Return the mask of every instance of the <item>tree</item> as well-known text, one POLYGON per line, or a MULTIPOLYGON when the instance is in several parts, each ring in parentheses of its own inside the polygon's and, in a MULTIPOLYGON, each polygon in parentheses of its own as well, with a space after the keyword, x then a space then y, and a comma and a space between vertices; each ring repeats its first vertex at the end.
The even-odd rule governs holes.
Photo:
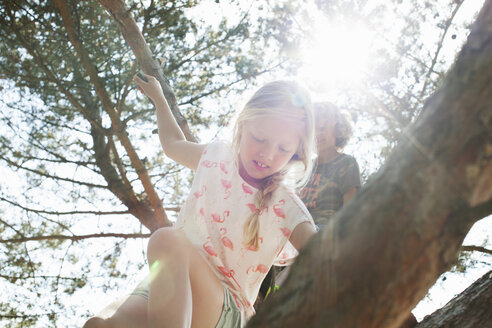
MULTIPOLYGON (((323 14, 321 35, 326 36, 312 41, 312 23, 320 16, 317 10, 292 8, 277 21, 276 37, 288 51, 290 56, 299 61, 299 45, 303 48, 312 46, 313 41, 326 44, 321 49, 325 53, 324 60, 336 62, 325 66, 341 65, 337 57, 345 54, 350 56, 354 49, 366 53, 369 61, 360 72, 351 79, 344 77, 350 75, 351 63, 342 61, 343 71, 338 73, 345 78, 339 78, 330 84, 323 81, 330 79, 333 69, 324 71, 326 75, 310 81, 310 88, 322 94, 330 94, 330 99, 360 122, 369 122, 376 126, 355 135, 357 145, 373 138, 379 138, 386 145, 377 149, 379 153, 370 157, 371 164, 365 158, 361 158, 364 178, 375 172, 373 163, 379 161, 377 168, 385 161, 389 152, 400 138, 405 129, 418 117, 426 99, 436 90, 465 40, 474 17, 463 20, 464 12, 470 10, 470 3, 479 6, 484 2, 456 1, 375 1, 341 0, 322 1, 314 1, 323 14), (372 31, 365 37, 371 40, 363 48, 355 47, 352 43, 362 43, 360 38, 349 38, 347 42, 337 35, 348 31, 350 36, 353 25, 361 27, 356 32, 361 35, 365 31, 372 31), (456 52, 448 51, 456 46, 456 52), (339 55, 330 56, 331 52, 339 55)), ((315 68, 323 71, 322 64, 315 68)), ((362 150, 358 147, 357 155, 362 150)))
POLYGON ((491 323, 490 309, 492 306, 492 272, 489 271, 469 287, 462 293, 449 302, 442 308, 434 312, 433 314, 426 317, 416 326, 417 328, 444 327, 459 327, 463 328, 480 327, 485 327, 491 323))
MULTIPOLYGON (((490 158, 492 86, 489 82, 492 77, 492 40, 489 31, 492 25, 492 1, 486 1, 468 39, 453 68, 447 75, 440 89, 427 101, 422 114, 393 151, 384 166, 347 207, 340 212, 330 226, 312 239, 297 260, 287 281, 278 294, 264 305, 248 326, 293 327, 304 325, 315 327, 394 327, 403 321, 407 314, 424 295, 440 274, 447 270, 456 262, 458 251, 467 232, 474 222, 492 213, 492 162, 490 158)), ((490 315, 485 320, 492 321, 490 315)))
POLYGON ((179 122, 190 140, 200 129, 212 126, 222 126, 228 121, 232 107, 225 99, 243 90, 256 76, 274 69, 282 63, 282 58, 264 53, 268 42, 261 32, 269 30, 267 25, 252 24, 250 11, 239 8, 235 12, 237 19, 223 19, 214 26, 190 17, 189 12, 197 5, 198 1, 148 2, 145 7, 141 2, 131 1, 128 9, 133 25, 119 25, 131 28, 140 37, 135 59, 112 17, 96 1, 4 1, 0 2, 0 19, 1 31, 0 60, 2 87, 0 158, 3 167, 23 175, 24 179, 14 182, 2 180, 0 192, 2 211, 0 219, 2 258, 0 273, 2 285, 17 292, 8 300, 2 300, 0 316, 43 325, 46 320, 56 325, 59 312, 65 312, 63 299, 83 287, 102 268, 96 268, 76 245, 77 241, 96 238, 110 238, 98 255, 100 266, 113 277, 127 277, 116 265, 122 250, 121 239, 148 237, 149 233, 141 231, 140 224, 152 231, 161 226, 170 224, 169 213, 177 210, 182 200, 182 188, 187 188, 189 173, 166 160, 151 134, 155 126, 153 108, 138 98, 131 78, 140 68, 147 72, 159 73, 163 84, 168 77, 177 98, 166 87, 167 93, 179 122), (220 107, 209 109, 209 114, 198 112, 204 100, 216 99, 220 107), (53 301, 43 304, 33 301, 43 295, 50 295, 53 301), (45 254, 51 254, 54 260, 48 260, 45 254), (122 230, 126 225, 134 230, 122 230))
MULTIPOLYGON (((188 179, 187 172, 167 162, 150 136, 154 126, 153 111, 147 103, 142 106, 132 87, 131 78, 139 68, 158 75, 170 98, 173 89, 185 120, 181 120, 175 104, 175 113, 181 124, 190 123, 189 139, 199 130, 223 125, 230 116, 226 99, 243 90, 255 77, 284 63, 284 58, 266 50, 270 40, 284 41, 282 31, 296 7, 296 2, 282 1, 272 10, 273 16, 265 13, 260 20, 252 19, 252 9, 240 12, 237 21, 224 20, 216 26, 209 26, 189 16, 197 1, 149 2, 146 8, 136 1, 128 1, 128 12, 111 11, 111 17, 94 1, 2 1, 0 5, 1 36, 0 55, 3 100, 0 135, 0 158, 3 164, 26 175, 27 181, 21 185, 1 183, 0 244, 3 249, 0 272, 3 284, 16 295, 0 303, 1 317, 27 325, 61 325, 67 299, 98 278, 109 293, 118 277, 128 280, 127 272, 132 261, 121 255, 128 251, 119 238, 146 238, 149 234, 141 231, 140 223, 151 230, 166 223, 169 213, 179 208, 188 179), (111 239, 105 244, 98 244, 102 252, 90 253, 92 238, 111 239), (215 112, 200 112, 202 105, 210 103, 211 98, 221 104, 215 112), (53 305, 33 301, 41 297, 51 297, 53 305), (47 261, 45 254, 49 252, 55 259, 47 261), (132 17, 137 24, 123 23, 132 17), (166 87, 166 76, 171 88, 166 87), (165 195, 164 201, 157 195, 165 195)), ((100 1, 108 9, 121 1, 100 1)), ((88 314, 72 308, 77 317, 88 314)))

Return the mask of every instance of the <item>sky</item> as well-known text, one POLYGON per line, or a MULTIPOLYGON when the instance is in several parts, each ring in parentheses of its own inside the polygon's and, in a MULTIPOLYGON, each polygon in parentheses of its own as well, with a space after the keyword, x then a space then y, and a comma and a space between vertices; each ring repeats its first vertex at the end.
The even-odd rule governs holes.
MULTIPOLYGON (((298 55, 301 63, 295 78, 309 86, 316 86, 311 89, 315 101, 338 99, 346 87, 362 83, 371 65, 372 58, 370 58, 368 49, 372 46, 378 46, 398 37, 402 19, 389 11, 386 15, 387 27, 384 37, 372 30, 361 21, 328 20, 321 12, 317 13, 312 2, 307 0, 306 4, 314 18, 310 22, 310 37, 306 38, 300 46, 298 55)), ((430 290, 428 295, 417 305, 413 312, 418 320, 441 307, 492 268, 492 255, 474 254, 472 259, 479 263, 465 274, 448 272, 442 275, 430 290)), ((356 134, 362 135, 366 129, 371 129, 374 123, 361 120, 354 124, 355 135, 344 150, 358 159, 359 163, 363 162, 368 172, 374 172, 381 166, 381 161, 373 156, 385 145, 383 138, 375 138, 363 142, 356 134)), ((492 229, 492 216, 477 222, 470 231, 464 242, 465 245, 491 245, 492 229)), ((456 38, 445 38, 440 59, 447 65, 451 65, 455 56, 466 39, 466 35, 459 34, 456 38)), ((465 1, 455 17, 456 25, 469 21, 483 5, 484 0, 465 1)), ((440 36, 430 22, 422 22, 422 27, 425 31, 423 43, 431 49, 440 36)), ((215 6, 207 13, 212 17, 219 15, 225 15, 233 20, 234 7, 222 3, 219 7, 215 6)), ((204 133, 200 140, 208 140, 216 134, 204 133)), ((221 135, 226 136, 231 132, 224 127, 221 135)), ((375 6, 382 1, 369 1, 370 5, 375 6)), ((204 19, 203 10, 198 9, 197 13, 204 19)), ((206 1, 202 6, 210 8, 206 1)), ((306 28, 303 22, 298 25, 306 28)), ((444 5, 447 1, 439 1, 444 5)), ((454 32, 451 28, 449 35, 454 32)))
MULTIPOLYGON (((313 20, 311 28, 311 37, 305 39, 298 54, 301 63, 296 78, 309 85, 319 86, 313 96, 315 100, 328 100, 337 99, 345 86, 356 84, 363 80, 372 60, 365 49, 384 41, 361 22, 344 23, 328 21, 320 14, 313 20)), ((439 279, 426 298, 419 303, 413 312, 419 320, 444 304, 467 287, 471 283, 492 267, 492 256, 475 254, 474 259, 479 263, 465 275, 457 273, 447 273, 439 279)), ((125 288, 97 291, 97 296, 88 301, 80 301, 82 312, 90 311, 95 314, 116 299, 125 296, 146 273, 141 270, 134 270, 125 288)), ((373 157, 383 145, 383 140, 374 139, 362 144, 353 142, 359 138, 354 137, 345 150, 366 165, 369 172, 375 172, 382 163, 373 157)), ((209 6, 216 1, 204 1, 201 5, 208 8, 199 7, 189 15, 198 15, 206 21, 212 22, 217 15, 225 15, 234 22, 234 10, 228 3, 220 1, 220 5, 209 6)), ((489 245, 492 234, 492 217, 488 217, 476 223, 465 240, 465 244, 489 245)), ((127 242, 126 252, 128 257, 145 261, 146 240, 134 240, 127 242)), ((483 1, 467 0, 459 13, 461 21, 467 20, 481 7, 483 1)), ((450 63, 460 46, 459 42, 449 42, 444 43, 444 55, 450 63)), ((361 134, 371 127, 367 121, 357 121, 354 126, 356 132, 361 134)), ((200 136, 201 141, 207 141, 216 135, 216 131, 203 131, 200 136)), ((432 29, 428 27, 429 45, 437 36, 432 34, 432 29)), ((130 224, 136 226, 134 219, 130 222, 121 222, 122 225, 130 224)), ((226 137, 229 131, 224 128, 220 134, 226 137)), ((395 19, 388 17, 388 24, 395 24, 395 19)), ((101 218, 97 220, 103 225, 106 218, 101 218)), ((158 148, 158 141, 151 145, 158 148)), ((91 290, 87 290, 86 295, 90 294, 91 290)), ((249 6, 249 2, 242 3, 249 6)), ((81 222, 81 226, 87 223, 81 222)))
MULTIPOLYGON (((355 84, 364 79, 365 70, 369 69, 371 61, 367 49, 371 46, 385 41, 361 22, 353 22, 349 24, 342 24, 330 21, 320 15, 313 23, 312 39, 307 40, 301 51, 303 62, 297 77, 311 85, 322 85, 322 93, 315 95, 318 99, 329 100, 336 97, 342 90, 338 90, 349 84, 355 84)), ((478 263, 475 267, 468 270, 466 274, 449 272, 442 275, 430 290, 428 294, 416 307, 412 312, 419 321, 429 314, 440 308, 488 271, 492 269, 492 256, 483 254, 474 254, 473 259, 478 263)), ((492 215, 477 222, 470 231, 465 240, 463 245, 487 245, 490 249, 492 234, 492 215)), ((364 144, 359 140, 357 144, 350 143, 345 150, 360 161, 367 158, 366 164, 372 172, 377 169, 380 163, 371 159, 372 154, 376 153, 381 141, 373 140, 364 144)), ((456 18, 457 24, 468 20, 483 6, 483 1, 465 1, 456 18)), ((454 39, 449 38, 443 43, 442 58, 449 66, 462 45, 454 39)), ((424 24, 425 34, 429 38, 423 41, 431 48, 434 41, 441 35, 436 35, 432 26, 424 24)), ((398 31, 398 21, 395 17, 387 16, 387 22, 392 25, 393 32, 398 31)), ((364 126, 367 122, 360 121, 355 124, 354 129, 356 134, 369 127, 364 126)), ((460 34, 461 42, 464 42, 466 36, 460 34)), ((391 36, 385 35, 390 40, 391 36)))

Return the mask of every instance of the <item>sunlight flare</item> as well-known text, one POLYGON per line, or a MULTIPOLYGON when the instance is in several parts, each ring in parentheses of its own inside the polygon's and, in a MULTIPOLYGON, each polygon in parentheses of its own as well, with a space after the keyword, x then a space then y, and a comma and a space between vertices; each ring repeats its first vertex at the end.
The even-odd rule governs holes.
POLYGON ((334 84, 345 84, 357 81, 361 79, 369 61, 369 51, 371 44, 372 36, 368 28, 361 23, 353 22, 330 22, 325 18, 321 18, 314 21, 310 39, 306 39, 304 44, 300 50, 300 58, 302 65, 299 71, 299 75, 302 79, 327 86, 334 84))

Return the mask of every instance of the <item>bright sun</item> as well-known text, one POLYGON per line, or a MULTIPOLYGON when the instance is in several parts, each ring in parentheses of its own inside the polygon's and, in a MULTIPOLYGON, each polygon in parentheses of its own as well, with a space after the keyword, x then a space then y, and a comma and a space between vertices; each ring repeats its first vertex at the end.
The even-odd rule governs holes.
POLYGON ((317 18, 314 23, 311 30, 311 37, 306 39, 299 52, 302 63, 297 76, 310 84, 317 84, 321 89, 328 88, 333 85, 344 85, 348 83, 356 82, 361 79, 369 59, 369 49, 372 37, 368 29, 360 23, 348 23, 328 22, 326 18, 317 18))

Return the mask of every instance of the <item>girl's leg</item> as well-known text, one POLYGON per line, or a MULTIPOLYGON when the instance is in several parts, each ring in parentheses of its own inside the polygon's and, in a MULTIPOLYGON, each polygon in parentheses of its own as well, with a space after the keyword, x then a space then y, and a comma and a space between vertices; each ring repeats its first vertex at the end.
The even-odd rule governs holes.
POLYGON ((134 295, 130 295, 116 310, 116 312, 110 317, 105 319, 103 316, 97 316, 89 319, 82 328, 143 328, 147 327, 147 318, 148 300, 142 297, 134 295))
POLYGON ((199 253, 182 232, 172 228, 162 228, 153 233, 148 245, 148 255, 151 271, 150 294, 148 312, 149 327, 153 328, 158 327, 180 328, 187 327, 214 328, 221 314, 224 298, 223 288, 219 280, 199 253))

